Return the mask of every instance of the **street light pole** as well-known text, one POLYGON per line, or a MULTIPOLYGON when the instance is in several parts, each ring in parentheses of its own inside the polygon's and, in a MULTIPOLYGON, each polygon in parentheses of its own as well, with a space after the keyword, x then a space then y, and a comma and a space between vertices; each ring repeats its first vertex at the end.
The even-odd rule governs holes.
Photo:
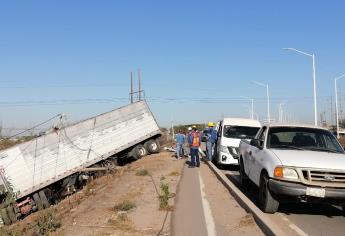
POLYGON ((336 113, 336 125, 337 137, 339 140, 339 119, 338 104, 338 99, 337 84, 337 80, 338 80, 345 77, 345 74, 344 74, 340 76, 335 78, 334 80, 335 88, 335 97, 336 113))
POLYGON ((267 116, 268 122, 269 124, 271 120, 270 117, 270 103, 269 90, 269 86, 268 84, 264 84, 256 81, 252 81, 256 84, 263 87, 266 87, 267 104, 267 116))
POLYGON ((317 102, 316 85, 316 77, 315 60, 315 56, 314 54, 310 54, 300 50, 298 50, 294 48, 283 48, 284 50, 288 50, 296 52, 300 54, 302 54, 308 56, 312 58, 313 74, 313 87, 314 105, 314 124, 316 127, 318 123, 317 118, 317 102))
POLYGON ((243 96, 242 97, 251 101, 251 118, 253 121, 254 117, 254 99, 252 98, 247 97, 243 96))

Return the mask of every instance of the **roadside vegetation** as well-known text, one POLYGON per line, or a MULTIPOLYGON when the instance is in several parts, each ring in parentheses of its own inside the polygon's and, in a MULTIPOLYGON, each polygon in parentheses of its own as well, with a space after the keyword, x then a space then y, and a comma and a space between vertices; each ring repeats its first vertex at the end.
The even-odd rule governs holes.
POLYGON ((56 210, 52 209, 48 211, 41 214, 37 220, 35 228, 36 228, 36 235, 40 235, 44 236, 46 235, 50 235, 50 233, 55 231, 62 226, 59 220, 57 219, 56 214, 56 210))
POLYGON ((148 170, 146 169, 139 169, 138 171, 137 169, 136 176, 149 176, 150 174, 148 170))
POLYGON ((12 138, 1 138, 0 136, 0 150, 3 150, 9 148, 13 146, 30 140, 36 137, 37 136, 22 136, 24 137, 12 138))
POLYGON ((170 191, 169 189, 169 185, 167 183, 161 182, 160 187, 161 193, 159 197, 160 205, 160 210, 168 210, 170 209, 169 204, 169 200, 171 197, 170 191))
POLYGON ((126 200, 114 206, 114 209, 116 212, 121 211, 126 211, 126 212, 136 207, 136 204, 128 200, 126 200))

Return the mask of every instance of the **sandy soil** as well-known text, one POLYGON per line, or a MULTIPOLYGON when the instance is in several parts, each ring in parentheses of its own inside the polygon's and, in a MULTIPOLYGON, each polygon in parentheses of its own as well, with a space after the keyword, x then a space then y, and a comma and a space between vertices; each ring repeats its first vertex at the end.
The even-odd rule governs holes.
POLYGON ((148 156, 142 159, 127 165, 114 174, 110 174, 99 178, 91 182, 81 191, 60 202, 59 204, 48 209, 33 214, 27 217, 23 220, 10 227, 11 232, 28 235, 36 235, 38 230, 37 221, 48 212, 53 212, 54 220, 62 225, 50 235, 155 235, 159 232, 163 235, 170 235, 170 226, 171 210, 173 210, 174 198, 177 186, 184 163, 171 157, 172 153, 163 152, 162 153, 148 156), (169 206, 168 210, 160 210, 160 203, 158 194, 161 194, 160 183, 165 183, 169 185, 170 194, 169 206), (115 206, 126 201, 130 203, 135 207, 127 211, 114 210, 115 206))

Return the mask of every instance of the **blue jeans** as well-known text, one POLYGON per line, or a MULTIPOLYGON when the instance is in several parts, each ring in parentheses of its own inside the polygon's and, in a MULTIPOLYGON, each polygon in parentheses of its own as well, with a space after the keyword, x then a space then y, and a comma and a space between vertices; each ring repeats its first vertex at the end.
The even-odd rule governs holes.
POLYGON ((182 157, 183 151, 183 144, 176 144, 176 152, 177 158, 178 158, 182 157))
POLYGON ((207 159, 207 160, 212 161, 213 153, 213 151, 214 143, 207 141, 209 142, 206 142, 207 159))
POLYGON ((200 165, 200 161, 198 152, 198 148, 192 148, 190 149, 191 153, 191 165, 193 166, 197 166, 195 165, 199 166, 200 165))

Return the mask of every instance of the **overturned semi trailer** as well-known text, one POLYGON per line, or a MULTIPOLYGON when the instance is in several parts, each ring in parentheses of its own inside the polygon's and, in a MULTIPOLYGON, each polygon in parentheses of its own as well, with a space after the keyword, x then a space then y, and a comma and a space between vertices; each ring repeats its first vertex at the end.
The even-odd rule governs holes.
POLYGON ((159 152, 160 148, 158 139, 161 133, 156 121, 146 102, 141 101, 113 110, 71 125, 58 127, 49 133, 4 150, 0 151, 0 212, 3 223, 7 225, 34 211, 49 207, 54 202, 65 193, 73 191, 81 185, 88 178, 89 172, 84 170, 89 167, 97 167, 109 165, 112 161, 128 158, 138 159, 145 155, 159 152))

